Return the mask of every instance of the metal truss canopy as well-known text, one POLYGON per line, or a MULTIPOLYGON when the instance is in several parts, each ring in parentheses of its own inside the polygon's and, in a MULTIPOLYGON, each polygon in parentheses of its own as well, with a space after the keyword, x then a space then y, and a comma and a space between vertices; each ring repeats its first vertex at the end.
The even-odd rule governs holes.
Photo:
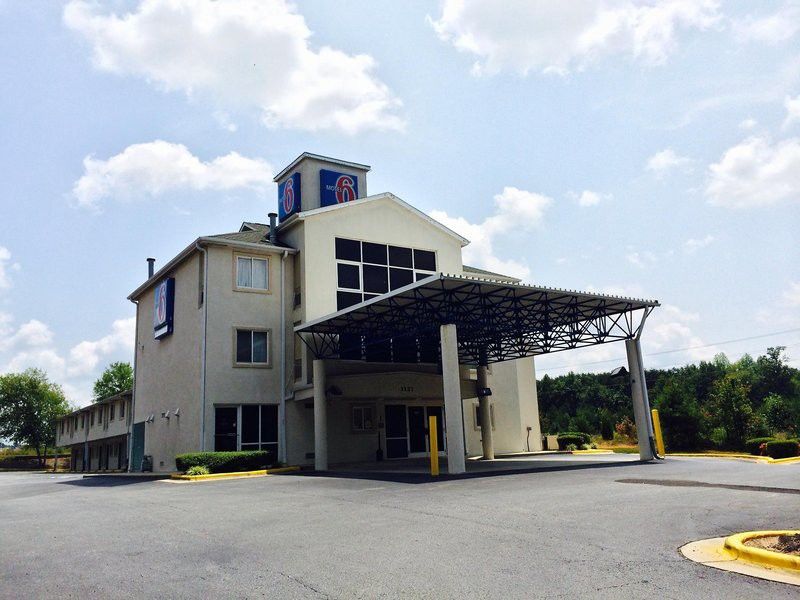
POLYGON ((404 287, 298 326, 294 330, 318 359, 348 359, 387 362, 439 362, 439 327, 444 324, 455 324, 457 328, 459 359, 462 364, 474 365, 491 363, 639 337, 646 318, 659 303, 655 301, 571 291, 443 274, 436 274, 404 287))

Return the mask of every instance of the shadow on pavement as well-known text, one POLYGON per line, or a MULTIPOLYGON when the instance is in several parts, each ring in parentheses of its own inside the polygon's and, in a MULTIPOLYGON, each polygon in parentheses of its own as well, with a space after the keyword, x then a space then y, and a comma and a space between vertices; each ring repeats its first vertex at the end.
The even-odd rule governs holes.
POLYGON ((62 485, 68 485, 82 487, 98 487, 105 488, 132 485, 151 482, 162 479, 168 479, 170 475, 136 476, 110 475, 96 475, 74 479, 64 480, 56 482, 62 485))

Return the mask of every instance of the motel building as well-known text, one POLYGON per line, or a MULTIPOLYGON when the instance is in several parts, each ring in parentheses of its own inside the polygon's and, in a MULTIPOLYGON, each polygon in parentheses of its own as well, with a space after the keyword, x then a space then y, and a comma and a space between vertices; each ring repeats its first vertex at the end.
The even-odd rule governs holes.
POLYGON ((148 279, 128 296, 136 306, 135 380, 128 432, 128 470, 175 471, 175 455, 195 451, 264 450, 274 453, 275 461, 327 470, 331 465, 424 457, 430 452, 429 418, 436 417, 438 448, 448 473, 463 473, 467 458, 542 450, 534 361, 536 355, 618 341, 626 344, 641 458, 653 459, 652 430, 639 341, 646 318, 658 302, 525 285, 519 279, 462 264, 462 250, 469 241, 391 193, 368 194, 366 165, 305 153, 278 173, 278 214, 270 213, 268 224, 244 222, 238 231, 200 237, 157 270, 148 258, 148 279))

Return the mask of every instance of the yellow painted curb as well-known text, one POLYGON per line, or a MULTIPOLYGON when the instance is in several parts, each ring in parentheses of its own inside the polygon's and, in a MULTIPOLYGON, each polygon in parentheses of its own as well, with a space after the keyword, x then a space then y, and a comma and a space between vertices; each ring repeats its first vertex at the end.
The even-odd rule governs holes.
POLYGON ((171 474, 171 479, 186 481, 197 481, 232 478, 252 477, 291 472, 300 470, 299 466, 289 466, 283 467, 243 472, 217 473, 202 475, 171 474))
POLYGON ((769 464, 783 464, 800 463, 800 456, 778 459, 773 459, 772 457, 739 453, 668 453, 667 456, 682 457, 711 458, 717 458, 740 459, 759 461, 769 464))
POLYGON ((745 542, 754 539, 784 535, 800 534, 797 530, 783 531, 760 531, 739 533, 726 538, 724 544, 726 550, 737 558, 759 564, 772 567, 800 571, 800 556, 787 554, 746 545, 745 542))
POLYGON ((571 454, 614 454, 613 450, 599 449, 590 449, 588 450, 575 450, 571 451, 571 454))

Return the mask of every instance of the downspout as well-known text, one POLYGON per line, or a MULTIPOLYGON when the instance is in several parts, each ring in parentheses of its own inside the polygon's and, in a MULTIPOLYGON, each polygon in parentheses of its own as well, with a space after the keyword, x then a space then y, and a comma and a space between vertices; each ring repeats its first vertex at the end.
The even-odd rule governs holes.
MULTIPOLYGON (((132 473, 132 450, 133 443, 132 430, 135 419, 136 383, 138 373, 137 366, 137 360, 139 344, 138 341, 139 303, 136 299, 131 301, 136 305, 135 332, 134 364, 133 366, 134 374, 131 401, 131 406, 128 413, 128 437, 127 441, 128 451, 127 457, 128 465, 127 471, 132 473)), ((86 429, 88 437, 88 426, 86 429)))
POLYGON ((195 247, 203 255, 203 314, 201 346, 201 406, 200 451, 205 451, 206 413, 206 349, 208 305, 209 300, 208 285, 208 252, 197 241, 195 247))
POLYGON ((286 463, 286 414, 285 410, 287 393, 286 372, 287 349, 286 344, 286 289, 285 262, 288 255, 288 251, 284 250, 281 256, 281 283, 280 306, 281 321, 280 322, 280 346, 281 350, 280 355, 281 359, 280 370, 280 398, 278 420, 278 425, 279 429, 278 434, 278 461, 282 463, 286 463))

